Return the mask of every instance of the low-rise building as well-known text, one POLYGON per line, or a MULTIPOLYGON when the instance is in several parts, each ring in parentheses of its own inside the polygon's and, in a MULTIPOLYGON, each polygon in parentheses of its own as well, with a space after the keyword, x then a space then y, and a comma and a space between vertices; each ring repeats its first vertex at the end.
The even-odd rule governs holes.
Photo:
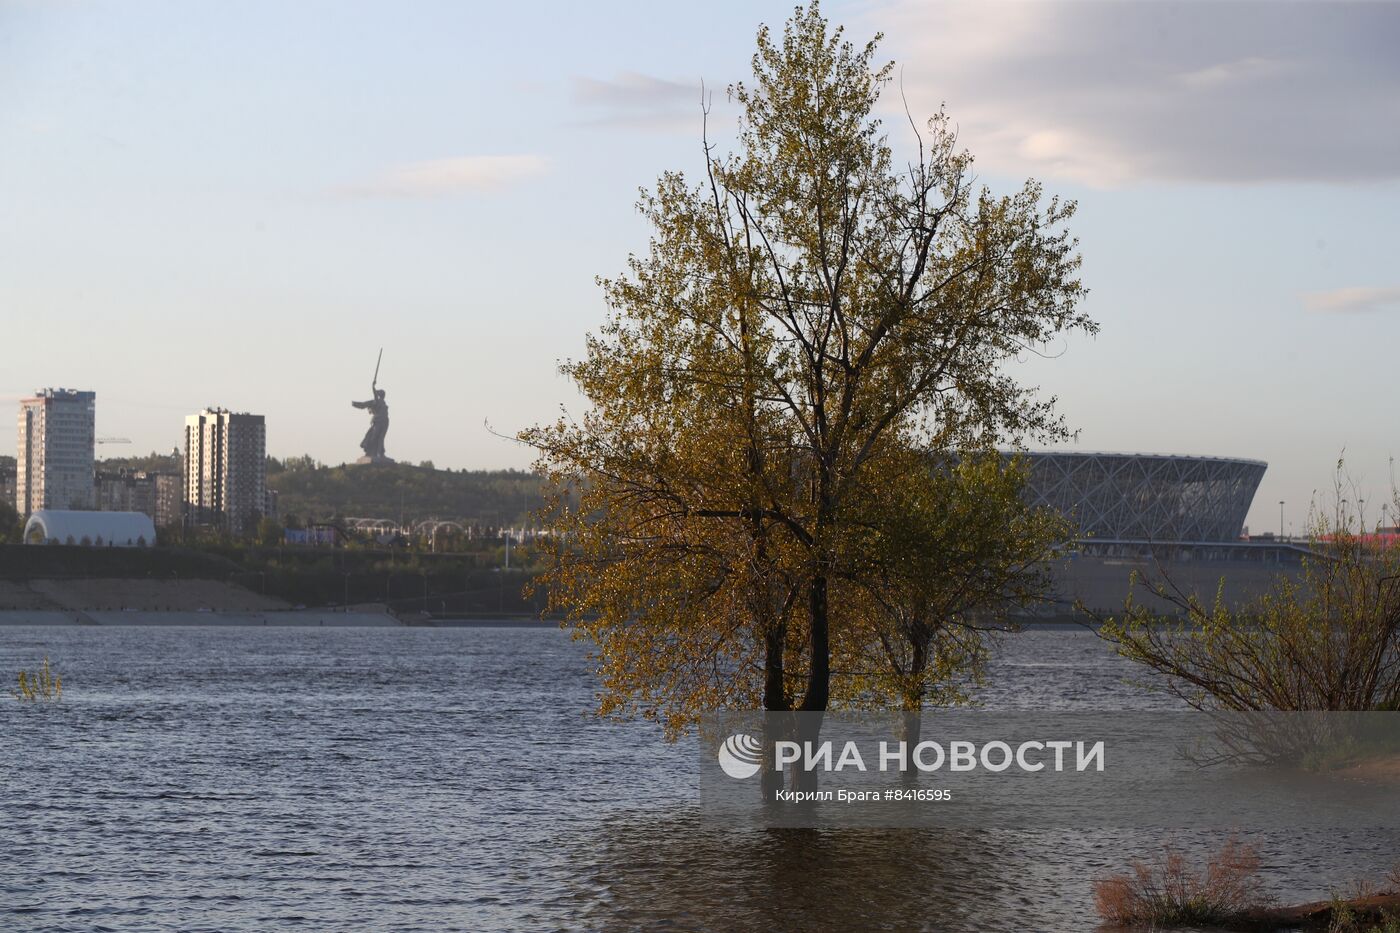
POLYGON ((126 470, 114 471, 99 471, 95 475, 95 505, 98 510, 112 512, 140 511, 149 514, 149 509, 140 507, 141 494, 140 485, 134 473, 126 470))
POLYGON ((153 509, 151 513, 157 528, 167 528, 181 525, 184 520, 183 479, 179 474, 165 473, 150 473, 153 485, 153 509))
POLYGON ((0 466, 0 500, 12 506, 16 504, 16 479, 17 473, 15 467, 5 466, 0 466))
POLYGON ((24 530, 24 541, 28 544, 38 544, 95 547, 144 547, 155 544, 155 528, 149 516, 139 512, 117 512, 50 510, 37 510, 30 515, 24 530))
POLYGON ((98 509, 105 511, 129 511, 140 512, 150 516, 158 529, 180 524, 183 518, 182 479, 176 474, 147 471, 98 471, 95 483, 95 499, 98 509))

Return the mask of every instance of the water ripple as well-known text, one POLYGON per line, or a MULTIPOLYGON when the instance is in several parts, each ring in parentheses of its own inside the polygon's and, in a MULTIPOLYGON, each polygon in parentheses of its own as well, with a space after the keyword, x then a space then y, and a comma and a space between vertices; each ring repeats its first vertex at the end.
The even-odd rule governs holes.
MULTIPOLYGON (((1092 927, 1089 879, 1119 866, 1147 840, 1113 832, 720 831, 701 823, 689 746, 668 746, 652 726, 604 724, 588 716, 594 686, 581 645, 550 629, 232 629, 136 627, 0 628, 0 673, 48 656, 65 677, 66 700, 52 709, 0 702, 0 847, 8 861, 0 886, 0 927, 42 931, 165 928, 196 930, 337 929, 460 930, 1079 930, 1092 927)), ((1171 701, 1125 686, 1126 666, 1083 632, 1034 631, 1005 640, 981 698, 992 708, 1163 708, 1171 701)), ((1268 862, 1267 879, 1281 897, 1321 897, 1333 883, 1386 868, 1400 839, 1384 834, 1295 835, 1253 838, 1268 862)), ((1184 848, 1212 844, 1207 835, 1177 834, 1184 848)))

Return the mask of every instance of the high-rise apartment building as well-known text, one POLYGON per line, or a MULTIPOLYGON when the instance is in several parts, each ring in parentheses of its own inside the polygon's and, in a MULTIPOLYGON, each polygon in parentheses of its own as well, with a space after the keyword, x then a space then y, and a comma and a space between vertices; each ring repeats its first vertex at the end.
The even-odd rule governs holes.
POLYGON ((94 506, 95 392, 60 389, 40 389, 33 397, 21 399, 19 408, 15 505, 23 517, 41 509, 68 510, 91 510, 94 506))
POLYGON ((266 507, 265 426, 264 416, 218 409, 208 409, 186 418, 184 460, 184 496, 186 520, 190 525, 222 527, 235 535, 251 533, 266 507))

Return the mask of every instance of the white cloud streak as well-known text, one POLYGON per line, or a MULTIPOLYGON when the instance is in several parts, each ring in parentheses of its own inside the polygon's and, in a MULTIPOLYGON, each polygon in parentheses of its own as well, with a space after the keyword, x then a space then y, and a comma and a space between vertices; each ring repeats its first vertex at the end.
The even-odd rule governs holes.
MULTIPOLYGON (((666 79, 635 72, 624 72, 609 80, 582 76, 572 78, 572 98, 581 111, 581 123, 588 125, 665 132, 698 130, 701 120, 702 82, 698 79, 689 82, 666 79)), ((717 88, 711 87, 704 92, 711 97, 717 88)), ((718 86, 719 96, 723 97, 723 86, 718 86)))
POLYGON ((1385 311, 1400 311, 1400 287, 1349 287, 1332 290, 1306 293, 1302 296, 1304 305, 1310 311, 1329 313, 1347 313, 1385 311))

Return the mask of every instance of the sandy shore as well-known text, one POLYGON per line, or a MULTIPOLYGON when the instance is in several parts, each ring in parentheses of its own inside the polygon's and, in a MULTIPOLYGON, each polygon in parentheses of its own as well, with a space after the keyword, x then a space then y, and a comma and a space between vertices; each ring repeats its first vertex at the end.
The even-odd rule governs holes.
MULTIPOLYGON (((1242 920, 1238 925, 1230 926, 1228 930, 1270 932, 1293 930, 1327 930, 1334 919, 1334 904, 1328 901, 1257 911, 1242 920)), ((1354 921, 1363 925, 1381 923, 1392 915, 1400 915, 1400 893, 1384 892, 1342 901, 1352 914, 1354 921)))
POLYGON ((1366 761, 1333 772, 1335 775, 1356 780, 1374 783, 1400 783, 1400 755, 1366 761))

